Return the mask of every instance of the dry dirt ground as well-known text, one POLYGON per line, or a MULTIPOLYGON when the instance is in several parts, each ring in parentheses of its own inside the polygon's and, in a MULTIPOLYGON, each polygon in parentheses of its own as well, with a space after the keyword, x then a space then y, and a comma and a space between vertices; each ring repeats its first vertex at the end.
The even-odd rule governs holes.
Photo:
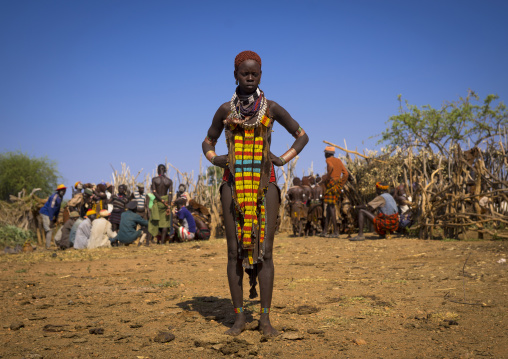
MULTIPOLYGON (((87 251, 47 251, 0 256, 1 303, 1 358, 220 358, 225 356, 269 358, 508 358, 508 265, 502 261, 508 255, 508 241, 430 241, 402 238, 350 242, 344 238, 295 238, 278 235, 275 247, 276 274, 271 319, 281 335, 273 339, 264 338, 256 329, 259 301, 247 299, 245 303, 250 323, 248 329, 235 339, 222 334, 232 324, 233 314, 226 277, 226 244, 224 239, 149 247, 125 247, 87 251)), ((245 276, 245 295, 248 290, 245 276)))

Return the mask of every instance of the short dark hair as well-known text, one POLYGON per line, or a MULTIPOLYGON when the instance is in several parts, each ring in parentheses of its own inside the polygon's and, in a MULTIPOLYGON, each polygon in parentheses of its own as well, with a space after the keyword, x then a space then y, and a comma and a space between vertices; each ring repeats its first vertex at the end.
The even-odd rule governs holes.
POLYGON ((256 61, 260 66, 261 68, 261 60, 260 56, 256 53, 252 51, 243 51, 236 56, 235 59, 234 66, 235 64, 235 70, 237 70, 240 64, 245 61, 250 59, 256 61))

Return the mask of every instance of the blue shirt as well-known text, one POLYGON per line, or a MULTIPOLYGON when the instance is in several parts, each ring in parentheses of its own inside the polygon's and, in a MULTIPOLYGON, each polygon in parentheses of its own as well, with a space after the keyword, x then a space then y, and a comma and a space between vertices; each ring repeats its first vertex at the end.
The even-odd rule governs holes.
POLYGON ((196 232, 196 224, 194 219, 192 215, 186 207, 182 207, 177 213, 177 217, 181 220, 185 219, 187 221, 189 228, 189 232, 194 233, 196 232))
POLYGON ((55 194, 51 195, 43 207, 40 209, 40 213, 45 215, 49 217, 51 221, 52 220, 56 220, 58 217, 62 200, 62 198, 57 194, 59 193, 53 193, 55 194))
POLYGON ((392 215, 398 213, 398 208, 396 203, 393 197, 388 193, 384 193, 380 195, 385 199, 385 205, 379 208, 380 212, 384 214, 385 215, 392 215))

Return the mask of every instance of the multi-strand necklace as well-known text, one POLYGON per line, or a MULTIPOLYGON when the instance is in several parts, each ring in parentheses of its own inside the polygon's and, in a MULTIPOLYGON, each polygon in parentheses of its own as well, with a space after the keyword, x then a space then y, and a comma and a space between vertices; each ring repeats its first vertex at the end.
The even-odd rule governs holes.
POLYGON ((250 129, 258 127, 266 112, 267 106, 267 101, 262 91, 258 88, 251 96, 244 100, 240 99, 235 91, 230 102, 231 112, 226 121, 230 123, 238 124, 245 129, 250 129), (250 120, 256 115, 256 120, 252 123, 245 123, 250 120))

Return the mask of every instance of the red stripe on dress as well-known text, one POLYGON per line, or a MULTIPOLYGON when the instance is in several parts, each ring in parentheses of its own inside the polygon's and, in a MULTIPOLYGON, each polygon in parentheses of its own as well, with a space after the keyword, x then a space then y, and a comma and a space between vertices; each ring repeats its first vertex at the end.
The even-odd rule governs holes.
MULTIPOLYGON (((276 179, 274 170, 274 166, 272 163, 272 166, 270 176, 270 183, 275 183, 276 181, 276 179)), ((231 173, 229 168, 227 168, 224 170, 223 181, 228 181, 229 179, 230 173, 231 173)), ((254 174, 255 179, 259 180, 260 177, 257 177, 260 175, 254 174)))

